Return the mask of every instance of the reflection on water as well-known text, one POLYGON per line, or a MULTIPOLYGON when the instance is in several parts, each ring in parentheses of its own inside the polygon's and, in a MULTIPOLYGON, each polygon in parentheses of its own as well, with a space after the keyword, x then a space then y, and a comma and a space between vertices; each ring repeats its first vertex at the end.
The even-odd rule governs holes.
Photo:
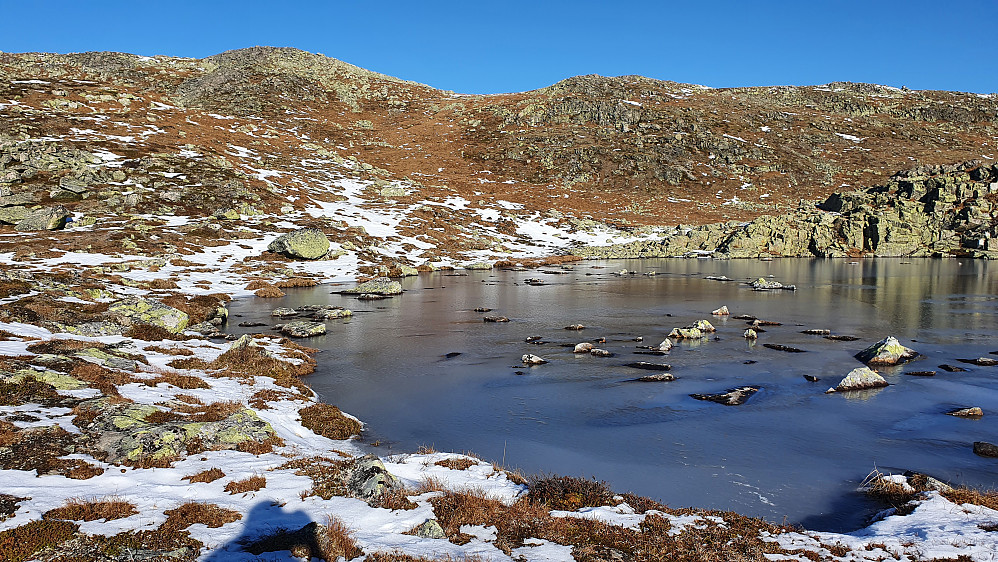
POLYGON ((324 398, 367 422, 367 440, 382 440, 382 454, 430 445, 442 450, 468 451, 529 473, 548 472, 605 479, 616 489, 652 496, 670 505, 727 509, 836 531, 859 526, 870 506, 853 491, 869 470, 919 470, 950 481, 992 487, 998 485, 998 465, 971 453, 973 440, 998 440, 992 421, 946 417, 949 408, 974 405, 998 413, 998 368, 968 366, 968 373, 947 373, 936 366, 967 357, 980 357, 995 349, 998 281, 988 276, 987 262, 948 260, 865 260, 855 265, 839 260, 712 261, 708 260, 628 260, 611 262, 581 262, 567 275, 507 271, 470 272, 465 277, 437 273, 404 280, 406 294, 390 300, 364 302, 330 293, 330 286, 297 290, 282 299, 240 300, 229 308, 243 320, 267 319, 273 307, 333 303, 355 310, 353 320, 329 322, 329 335, 307 342, 321 349, 318 372, 308 381, 324 398), (859 363, 851 355, 889 334, 927 356, 904 367, 882 370, 891 387, 859 393, 823 394, 859 363), (708 317, 719 332, 699 342, 683 341, 665 358, 636 355, 638 345, 658 345, 673 327, 686 325, 708 317), (733 312, 781 322, 782 326, 766 326, 756 346, 741 337, 746 321, 709 316, 722 303, 733 312), (662 383, 625 382, 644 373, 623 365, 637 359, 670 363, 678 380, 662 383), (746 384, 762 388, 742 406, 729 407, 690 398, 691 393, 717 393, 746 384), (754 292, 739 282, 767 275, 798 287, 796 292, 754 292), (571 345, 604 337, 612 358, 573 354, 571 345), (800 333, 805 328, 823 328, 862 339, 847 343, 800 333), (509 323, 485 324, 475 307, 486 307, 513 320, 509 323), (526 368, 518 360, 523 353, 539 354, 550 363, 526 368), (761 343, 776 343, 804 349, 807 353, 787 353, 764 348, 761 343), (934 378, 904 375, 913 370, 939 370, 934 378), (581 333, 562 329, 574 322, 588 326, 581 333), (543 336, 543 346, 525 343, 526 336, 543 336), (611 275, 621 269, 658 275, 611 275), (523 283, 528 277, 543 279, 541 287, 523 283), (706 280, 705 276, 726 276, 734 281, 706 280), (805 380, 803 374, 821 378, 816 384, 805 380))

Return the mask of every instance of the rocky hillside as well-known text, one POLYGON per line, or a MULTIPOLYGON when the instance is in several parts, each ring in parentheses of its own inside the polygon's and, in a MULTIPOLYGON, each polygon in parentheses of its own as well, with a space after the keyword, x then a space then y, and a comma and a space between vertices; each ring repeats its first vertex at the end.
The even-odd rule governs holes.
MULTIPOLYGON (((367 71, 330 58, 291 49, 256 47, 196 60, 111 53, 53 54, 0 54, 0 223, 22 230, 70 228, 75 234, 21 240, 6 249, 22 259, 45 258, 55 245, 64 251, 173 257, 307 226, 321 228, 333 243, 328 257, 350 256, 354 273, 397 272, 404 266, 429 268, 572 252, 573 243, 587 246, 669 235, 676 224, 697 225, 749 220, 806 208, 838 191, 888 183, 897 170, 918 166, 928 182, 940 165, 973 160, 992 162, 998 130, 998 96, 898 89, 862 84, 837 83, 823 86, 714 89, 636 77, 580 76, 537 91, 486 96, 457 94, 367 71)), ((825 255, 885 251, 900 234, 893 228, 872 245, 848 237, 825 255)), ((798 256, 801 252, 758 243, 761 234, 747 233, 744 245, 734 239, 722 250, 733 256, 762 252, 798 256)))

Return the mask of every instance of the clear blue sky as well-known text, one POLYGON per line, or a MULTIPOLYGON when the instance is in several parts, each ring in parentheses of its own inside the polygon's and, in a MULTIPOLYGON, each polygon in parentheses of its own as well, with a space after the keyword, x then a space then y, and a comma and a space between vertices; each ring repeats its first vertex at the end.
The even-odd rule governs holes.
POLYGON ((633 74, 716 87, 824 83, 836 80, 983 93, 998 92, 998 31, 998 0, 773 0, 666 1, 636 0, 601 2, 583 0, 485 1, 269 1, 92 1, 0 0, 3 30, 0 34, 0 52, 77 52, 99 50, 195 57, 256 45, 289 46, 330 56, 368 69, 462 93, 488 93, 522 91, 546 86, 570 76, 593 73, 611 76, 633 74))

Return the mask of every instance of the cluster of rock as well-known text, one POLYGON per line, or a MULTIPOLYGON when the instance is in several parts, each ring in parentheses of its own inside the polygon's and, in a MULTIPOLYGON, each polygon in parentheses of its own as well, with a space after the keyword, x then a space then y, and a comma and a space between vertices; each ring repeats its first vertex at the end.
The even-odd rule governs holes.
POLYGON ((998 257, 998 247, 991 242, 998 234, 998 164, 989 165, 971 161, 955 165, 919 167, 896 174, 885 185, 846 193, 835 193, 813 208, 803 205, 795 212, 773 216, 762 216, 748 223, 730 222, 693 227, 680 225, 659 239, 604 247, 582 247, 572 250, 576 255, 591 258, 681 257, 709 253, 718 258, 799 257, 932 257, 958 255, 993 259, 998 257))
POLYGON ((57 143, 18 142, 9 140, 0 140, 0 224, 12 224, 19 231, 56 230, 65 226, 70 213, 60 202, 71 202, 87 197, 91 185, 98 182, 105 183, 112 180, 115 173, 124 175, 121 171, 113 172, 102 169, 95 169, 93 165, 102 162, 100 158, 90 153, 57 143))

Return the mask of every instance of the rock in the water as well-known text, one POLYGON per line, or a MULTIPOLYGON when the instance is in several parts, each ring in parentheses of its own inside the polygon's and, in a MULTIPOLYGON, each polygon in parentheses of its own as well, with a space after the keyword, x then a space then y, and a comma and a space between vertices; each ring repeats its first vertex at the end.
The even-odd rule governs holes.
POLYGON ((284 318, 285 317, 290 317, 295 316, 299 313, 294 309, 286 307, 280 307, 272 310, 271 316, 284 318))
POLYGON ((65 207, 61 206, 40 209, 28 212, 15 226, 15 230, 22 232, 46 230, 55 230, 64 228, 71 213, 65 207))
POLYGON ((390 296, 368 293, 358 295, 357 299, 363 301, 369 301, 382 300, 391 298, 390 296))
POLYGON ((281 333, 289 337, 302 338, 312 337, 326 334, 326 328, 325 323, 299 320, 290 322, 285 324, 281 327, 281 333))
POLYGON ((590 355, 597 357, 611 357, 615 354, 607 350, 598 348, 594 348, 590 350, 590 355))
POLYGON ((711 333, 716 332, 716 328, 708 321, 703 319, 696 322, 693 327, 697 329, 702 333, 711 333))
POLYGON ((770 349, 792 353, 803 353, 807 351, 805 350, 781 344, 765 343, 763 346, 770 349))
POLYGON ((277 253, 282 253, 291 257, 312 260, 319 259, 328 253, 331 244, 324 233, 316 228, 303 228, 280 236, 268 245, 268 250, 277 253))
POLYGON ((628 382, 667 382, 675 380, 675 376, 670 373, 654 373, 656 374, 647 375, 628 380, 628 382))
POLYGON ((148 324, 163 328, 173 333, 179 333, 188 326, 189 318, 187 314, 179 310, 156 301, 139 297, 131 297, 110 303, 107 311, 120 323, 126 326, 141 324, 148 324))
POLYGON ((758 338, 758 336, 757 331, 751 328, 749 328, 744 331, 743 336, 745 338, 750 340, 754 340, 758 338))
POLYGON ((912 371, 906 372, 903 374, 910 376, 932 377, 936 375, 935 371, 928 370, 924 371, 912 371))
POLYGON ((674 346, 673 341, 666 339, 661 342, 657 348, 657 350, 663 352, 667 352, 671 350, 674 346))
POLYGON ((858 341, 860 338, 854 336, 844 335, 828 335, 824 338, 833 341, 846 341, 844 342, 858 341))
POLYGON ((800 333, 811 335, 824 335, 822 336, 830 335, 830 330, 826 329, 808 329, 803 331, 800 333))
POLYGON ((572 325, 567 326, 563 329, 567 330, 571 330, 578 331, 585 329, 585 326, 581 324, 574 324, 572 325))
POLYGON ((948 372, 966 372, 967 369, 957 366, 946 364, 942 364, 937 367, 948 372))
POLYGON ((696 399, 701 400, 710 401, 725 405, 732 406, 744 404, 748 399, 759 390, 759 387, 753 386, 746 386, 729 390, 725 393, 717 394, 691 394, 690 396, 696 399))
POLYGON ((998 458, 998 445, 987 442, 973 442, 973 452, 980 456, 998 458))
POLYGON ((841 380, 837 386, 826 391, 827 393, 836 392, 877 388, 889 386, 887 381, 878 373, 867 367, 860 367, 851 371, 846 377, 841 380))
POLYGON ((594 347, 592 343, 587 342, 583 342, 576 345, 573 351, 575 353, 588 353, 593 350, 594 347))
POLYGON ((682 339, 698 339, 703 336, 702 332, 696 327, 687 327, 685 328, 674 328, 667 336, 671 338, 682 339))
POLYGON ((889 336, 875 344, 859 352, 855 356, 858 360, 869 365, 897 365, 911 360, 917 357, 918 353, 911 349, 904 346, 893 336, 889 336))
POLYGON ((774 290, 794 290, 796 289, 794 285, 784 285, 777 281, 771 281, 761 277, 751 283, 752 288, 757 291, 774 290))
POLYGON ((817 382, 821 379, 820 378, 812 375, 808 375, 806 374, 802 376, 809 382, 817 382))
POLYGON ((341 292, 351 294, 359 294, 394 295, 402 293, 402 286, 400 282, 394 281, 387 277, 377 277, 377 278, 364 282, 351 289, 347 289, 341 292))
POLYGON ((671 369, 671 365, 667 364, 660 364, 642 361, 638 362, 634 362, 625 364, 624 366, 634 368, 646 370, 659 371, 668 371, 671 369))
POLYGON ((982 408, 978 407, 968 407, 966 408, 961 408, 953 410, 946 414, 959 417, 976 418, 981 418, 984 414, 982 408))
POLYGON ((958 359, 958 361, 979 366, 994 366, 998 365, 998 360, 992 358, 984 357, 973 359, 958 359))
POLYGON ((495 323, 510 322, 509 318, 502 316, 485 316, 482 321, 489 323, 495 323))
POLYGON ((312 316, 317 320, 327 320, 349 318, 353 315, 352 311, 348 309, 338 308, 332 308, 330 309, 324 309, 317 312, 312 316))
POLYGON ((537 365, 547 363, 547 361, 540 357, 535 355, 529 354, 524 354, 521 358, 522 363, 529 365, 537 365))
POLYGON ((713 313, 710 314, 717 316, 722 316, 729 315, 730 313, 728 308, 725 304, 719 308, 711 312, 713 313))

